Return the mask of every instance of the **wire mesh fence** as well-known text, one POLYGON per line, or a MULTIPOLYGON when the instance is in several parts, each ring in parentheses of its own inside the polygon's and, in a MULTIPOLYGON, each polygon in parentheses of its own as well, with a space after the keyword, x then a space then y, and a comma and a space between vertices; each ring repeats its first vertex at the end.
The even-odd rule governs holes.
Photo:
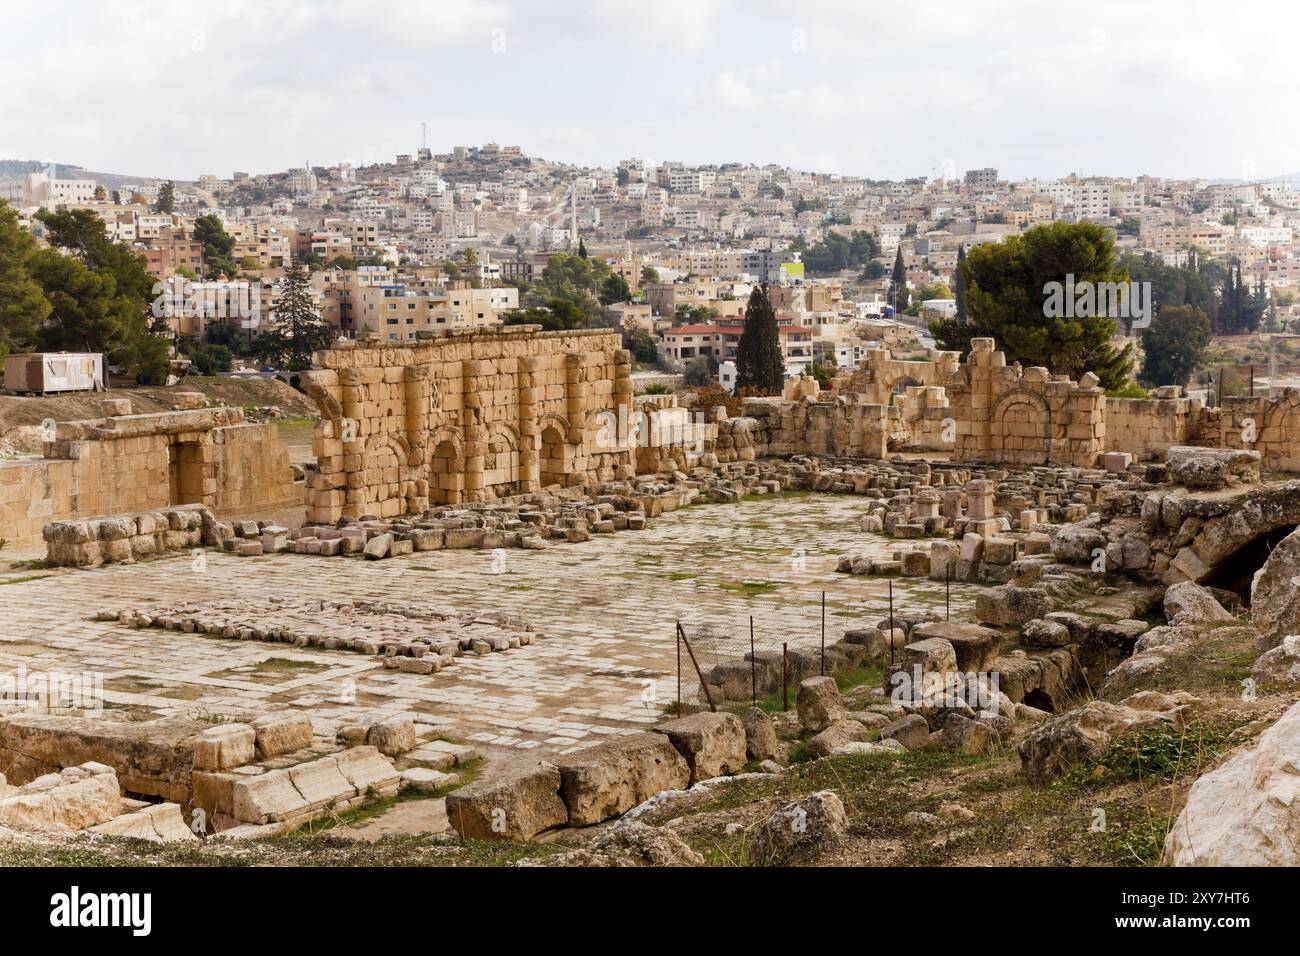
MULTIPOLYGON (((864 602, 858 618, 846 620, 842 613, 828 619, 825 593, 821 593, 820 616, 814 606, 806 622, 792 629, 788 614, 778 623, 759 616, 725 620, 679 620, 675 626, 676 658, 676 711, 682 713, 722 709, 747 704, 785 710, 794 705, 799 682, 810 676, 832 676, 843 669, 861 666, 861 658, 844 645, 855 631, 901 626, 904 609, 895 607, 892 582, 882 582, 880 599, 864 602)), ((947 616, 946 608, 939 608, 939 616, 947 616)), ((871 642, 863 641, 859 646, 868 647, 871 642)))

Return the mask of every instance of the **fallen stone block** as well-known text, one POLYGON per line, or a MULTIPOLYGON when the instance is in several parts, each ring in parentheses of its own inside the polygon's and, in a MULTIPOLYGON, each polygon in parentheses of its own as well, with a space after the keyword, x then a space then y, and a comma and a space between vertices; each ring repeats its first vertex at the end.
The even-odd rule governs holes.
POLYGON ((742 721, 736 715, 728 713, 700 713, 668 721, 651 729, 655 732, 665 734, 689 765, 691 772, 691 782, 740 772, 746 764, 746 740, 742 721))
POLYGON ((450 824, 462 838, 527 840, 546 830, 565 825, 568 821, 568 810, 560 795, 561 775, 557 768, 547 763, 513 768, 491 778, 477 780, 449 794, 446 799, 446 811, 450 824))

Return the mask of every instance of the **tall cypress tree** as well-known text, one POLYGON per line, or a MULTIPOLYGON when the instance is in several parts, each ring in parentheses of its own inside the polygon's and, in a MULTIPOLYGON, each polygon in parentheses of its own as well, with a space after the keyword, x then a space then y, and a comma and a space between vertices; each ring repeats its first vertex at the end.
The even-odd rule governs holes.
POLYGON ((778 395, 782 393, 785 377, 785 363, 782 355, 776 318, 767 293, 767 287, 754 286, 746 307, 744 328, 737 346, 737 388, 753 388, 766 395, 778 395))
POLYGON ((891 278, 891 293, 894 300, 895 313, 900 314, 906 310, 909 304, 909 295, 906 282, 906 274, 903 259, 901 242, 898 248, 891 278))

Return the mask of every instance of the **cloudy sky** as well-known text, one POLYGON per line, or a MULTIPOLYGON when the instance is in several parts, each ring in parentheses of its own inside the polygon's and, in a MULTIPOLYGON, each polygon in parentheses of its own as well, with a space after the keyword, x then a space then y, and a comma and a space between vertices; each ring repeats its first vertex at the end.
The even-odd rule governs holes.
POLYGON ((434 152, 494 140, 551 159, 606 166, 628 156, 696 162, 776 162, 812 170, 889 178, 942 175, 992 164, 1006 177, 1053 177, 1069 173, 1262 178, 1300 171, 1300 127, 1292 115, 1300 80, 1294 59, 1300 6, 1251 0, 1204 2, 961 0, 906 2, 875 0, 381 0, 259 0, 44 2, 7 6, 0 36, 0 158, 64 161, 100 171, 191 179, 202 173, 269 172, 303 164, 386 160, 419 147, 422 121, 434 152))

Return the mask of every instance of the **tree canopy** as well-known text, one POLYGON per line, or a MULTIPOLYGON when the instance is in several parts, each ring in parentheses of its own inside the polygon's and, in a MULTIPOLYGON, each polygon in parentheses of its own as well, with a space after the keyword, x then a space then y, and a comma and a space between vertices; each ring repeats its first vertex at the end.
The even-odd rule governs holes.
POLYGON ((1144 355, 1142 367, 1138 375, 1139 384, 1149 388, 1168 385, 1185 386, 1200 363, 1202 355, 1211 338, 1211 323, 1201 309, 1188 305, 1175 305, 1163 308, 1153 317, 1152 324, 1142 331, 1141 338, 1144 355))
POLYGON ((1046 307, 1050 283, 1065 283, 1072 275, 1074 284, 1127 283, 1127 273, 1115 263, 1113 241, 1105 227, 1092 223, 1057 223, 1033 228, 998 243, 989 243, 972 248, 961 265, 961 284, 968 322, 954 318, 931 323, 930 328, 940 348, 968 353, 973 337, 992 337, 1011 362, 1050 368, 1053 372, 1076 378, 1087 372, 1094 372, 1108 391, 1124 387, 1132 370, 1132 346, 1117 348, 1110 343, 1117 330, 1117 319, 1104 315, 1056 316, 1046 307))

